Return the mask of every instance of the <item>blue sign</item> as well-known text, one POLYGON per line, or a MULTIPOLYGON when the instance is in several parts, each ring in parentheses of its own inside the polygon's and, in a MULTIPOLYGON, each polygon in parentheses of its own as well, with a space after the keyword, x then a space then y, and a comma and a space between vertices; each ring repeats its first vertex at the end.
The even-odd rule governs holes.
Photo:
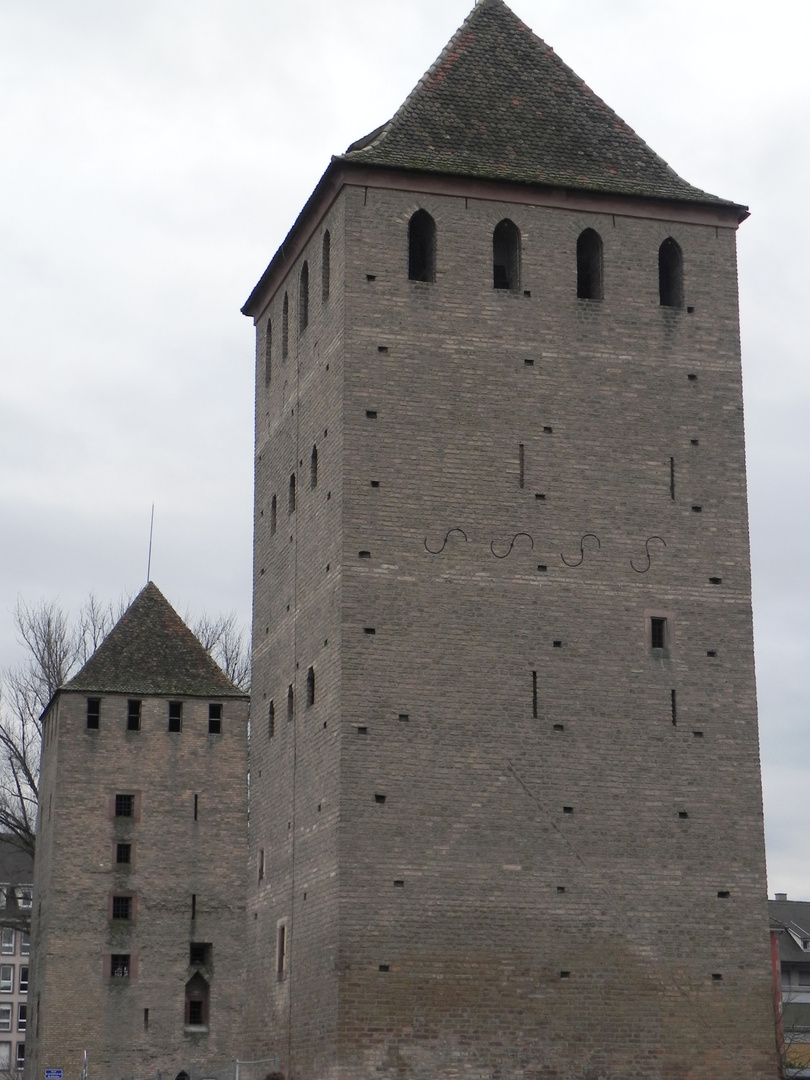
POLYGON ((63 1069, 45 1069, 45 1080, 63 1080, 63 1069))

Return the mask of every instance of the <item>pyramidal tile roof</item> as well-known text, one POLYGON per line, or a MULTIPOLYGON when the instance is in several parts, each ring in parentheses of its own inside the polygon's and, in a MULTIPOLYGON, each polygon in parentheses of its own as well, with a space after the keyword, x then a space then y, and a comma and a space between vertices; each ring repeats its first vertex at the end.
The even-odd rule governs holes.
POLYGON ((479 0, 473 11, 389 123, 354 144, 338 159, 370 165, 477 177, 625 195, 735 206, 686 183, 543 42, 500 0, 479 0))
POLYGON ((79 672, 62 689, 73 691, 167 696, 244 697, 249 696, 231 682, 153 583, 149 582, 138 595, 107 637, 79 672))

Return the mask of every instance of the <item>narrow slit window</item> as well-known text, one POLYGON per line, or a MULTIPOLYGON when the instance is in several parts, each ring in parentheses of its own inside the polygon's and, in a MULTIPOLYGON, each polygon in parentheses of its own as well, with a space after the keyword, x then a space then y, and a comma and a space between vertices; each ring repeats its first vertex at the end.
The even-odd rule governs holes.
POLYGON ((677 726, 677 700, 676 689, 671 689, 671 717, 673 726, 677 726))
POLYGON ((299 282, 299 332, 303 332, 307 328, 309 320, 309 275, 308 262, 304 261, 301 271, 299 282))
POLYGON ((291 474, 289 482, 288 513, 291 514, 296 511, 296 479, 295 474, 291 474))
POLYGON ((264 880, 265 874, 265 850, 260 848, 258 862, 258 880, 260 883, 264 880))
POLYGON ((275 736, 275 711, 274 702, 272 699, 269 704, 268 715, 268 738, 271 739, 275 736))
POLYGON ((497 290, 520 291, 520 233, 516 225, 510 219, 504 219, 495 228, 493 235, 493 286, 497 290))
POLYGON ((315 701, 315 676, 314 667, 309 667, 307 675, 306 686, 306 694, 307 706, 310 707, 314 705, 315 701))
POLYGON ((595 230, 588 228, 581 233, 577 241, 577 297, 582 299, 597 300, 603 300, 603 246, 601 238, 595 230))
POLYGON ((270 535, 275 535, 277 527, 277 497, 274 493, 271 500, 270 523, 270 535))
POLYGON ((140 730, 141 722, 141 700, 129 700, 127 712, 127 730, 132 731, 136 731, 140 730))
POLYGON ((195 793, 193 799, 193 820, 196 821, 198 820, 199 798, 198 793, 195 793))
POLYGON ((183 702, 171 701, 168 706, 168 731, 174 733, 178 733, 182 731, 183 702))
POLYGON ((672 308, 683 308, 683 260, 681 248, 671 236, 664 240, 659 249, 658 259, 659 269, 659 297, 661 306, 672 308))
POLYGON ((313 490, 317 487, 318 479, 318 453, 317 446, 314 445, 312 449, 310 464, 310 485, 313 490))
POLYGON ((675 500, 675 461, 674 457, 670 457, 670 491, 671 499, 675 500))
POLYGON ((409 263, 408 275, 410 280, 429 283, 435 281, 435 256, 436 228, 434 220, 426 211, 419 209, 410 219, 408 229, 409 263))
POLYGON ((289 303, 288 294, 285 293, 283 302, 282 313, 282 361, 288 357, 289 347, 289 303))
POLYGON ((264 369, 264 377, 265 385, 269 386, 271 382, 272 370, 272 326, 271 321, 269 318, 266 325, 265 342, 264 369))
POLYGON ((662 650, 666 648, 667 640, 667 619, 664 617, 651 617, 650 622, 651 644, 651 648, 662 650))
POLYGON ((287 963, 286 923, 280 923, 277 929, 276 975, 279 981, 283 979, 286 971, 287 963))
POLYGON ((519 486, 522 490, 524 486, 525 472, 525 449, 524 444, 519 444, 519 486))
POLYGON ((100 719, 101 699, 97 698, 87 698, 87 704, 86 725, 88 729, 94 730, 98 730, 100 725, 100 719))
POLYGON ((331 279, 331 238, 329 230, 324 232, 322 247, 322 302, 325 303, 329 300, 331 279))
POLYGON ((537 671, 532 671, 532 689, 533 711, 533 718, 538 718, 538 694, 537 671))
POLYGON ((288 686, 287 703, 287 719, 289 723, 294 719, 294 690, 292 685, 288 686))

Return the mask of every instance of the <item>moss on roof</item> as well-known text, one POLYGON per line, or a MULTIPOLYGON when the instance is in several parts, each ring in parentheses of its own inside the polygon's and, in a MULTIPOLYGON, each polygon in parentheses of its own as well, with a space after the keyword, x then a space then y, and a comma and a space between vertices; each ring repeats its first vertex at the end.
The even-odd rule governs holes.
POLYGON ((685 182, 544 43, 500 0, 479 0, 471 14, 389 123, 353 145, 338 160, 374 165, 627 195, 732 205, 685 182))
POLYGON ((64 686, 65 690, 93 693, 117 693, 164 696, 233 697, 244 698, 248 696, 231 682, 154 584, 150 582, 139 594, 107 637, 77 675, 64 686))

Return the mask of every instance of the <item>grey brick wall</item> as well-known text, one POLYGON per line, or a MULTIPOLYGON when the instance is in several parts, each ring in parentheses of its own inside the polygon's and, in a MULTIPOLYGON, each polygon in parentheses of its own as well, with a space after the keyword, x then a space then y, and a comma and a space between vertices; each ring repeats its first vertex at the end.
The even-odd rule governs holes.
POLYGON ((182 1070, 219 1078, 232 1076, 234 1060, 243 1054, 244 1001, 247 701, 224 700, 221 735, 208 735, 208 700, 183 699, 183 732, 168 733, 166 699, 143 698, 141 731, 127 731, 127 696, 102 695, 100 730, 86 730, 86 695, 62 691, 48 714, 52 733, 45 738, 35 876, 32 971, 26 1076, 41 1078, 45 1068, 63 1068, 65 1080, 80 1079, 84 1050, 88 1052, 89 1078, 155 1075, 157 1070, 172 1077, 182 1070), (189 947, 191 941, 211 944, 209 1033, 191 1032, 184 1025, 185 984, 192 974, 189 947), (111 891, 135 894, 135 918, 131 925, 111 925, 108 900, 111 891), (110 802, 117 792, 139 792, 139 820, 113 819, 110 802), (135 959, 129 980, 106 979, 103 959, 111 954, 129 954, 135 959), (115 843, 131 842, 134 860, 129 870, 115 865, 115 843), (196 918, 191 920, 191 895, 196 894, 196 918))
MULTIPOLYGON (((250 862, 265 849, 267 873, 249 897, 252 1053, 275 1054, 296 1078, 398 1076, 775 1077, 753 657, 734 230, 730 227, 657 219, 660 209, 628 202, 625 213, 562 209, 458 195, 346 186, 268 304, 276 333, 285 289, 291 301, 290 355, 257 390, 255 662, 250 862), (437 277, 432 285, 407 281, 407 222, 423 206, 437 223, 437 277), (492 231, 504 216, 518 224, 522 239, 521 289, 515 294, 492 288, 492 231), (317 296, 304 334, 292 322, 303 258, 317 284, 322 228, 332 231, 332 294, 325 308, 317 296), (589 225, 604 242, 604 301, 576 299, 576 238, 589 225), (658 247, 668 235, 683 249, 686 310, 663 310, 658 301, 658 247), (279 980, 274 965, 276 926, 289 920, 289 967, 279 980), (649 615, 668 617, 670 648, 650 648, 649 615), (287 515, 288 476, 297 469, 299 499, 294 515, 287 515), (319 487, 308 490, 309 452, 318 441, 319 487), (315 706, 304 706, 309 665, 317 675, 315 706), (275 703, 275 736, 265 737, 268 701, 275 703), (277 534, 269 536, 269 504, 278 498, 277 534), (295 685, 295 720, 287 722, 286 693, 295 685)), ((265 314, 257 323, 261 359, 265 314)))

